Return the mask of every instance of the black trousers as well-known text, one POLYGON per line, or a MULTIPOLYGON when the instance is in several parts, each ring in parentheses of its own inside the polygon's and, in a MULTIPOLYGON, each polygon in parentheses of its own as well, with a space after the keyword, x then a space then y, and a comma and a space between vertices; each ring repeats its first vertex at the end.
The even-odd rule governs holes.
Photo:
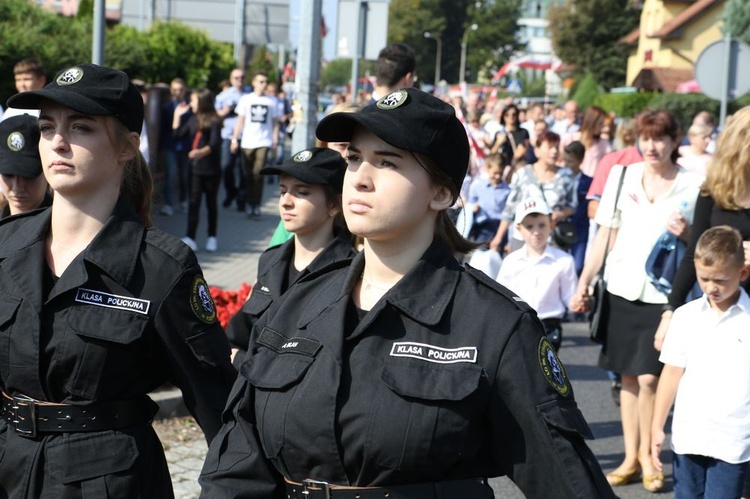
POLYGON ((218 193, 221 182, 221 173, 207 176, 193 174, 191 178, 191 187, 188 211, 188 219, 187 236, 195 240, 200 213, 200 205, 203 194, 205 194, 208 217, 208 237, 216 236, 217 230, 218 206, 218 193))

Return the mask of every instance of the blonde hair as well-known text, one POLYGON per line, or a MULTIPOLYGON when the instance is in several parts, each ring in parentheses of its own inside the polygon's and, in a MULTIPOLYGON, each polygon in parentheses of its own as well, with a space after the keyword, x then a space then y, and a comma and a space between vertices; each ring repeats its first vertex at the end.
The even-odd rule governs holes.
POLYGON ((695 251, 694 260, 706 266, 723 265, 732 265, 739 268, 744 267, 744 250, 742 237, 738 230, 727 225, 721 225, 710 228, 701 235, 697 242, 695 251))
POLYGON ((740 202, 745 198, 750 182, 750 106, 746 106, 734 114, 733 118, 719 136, 715 152, 708 166, 706 181, 701 190, 702 195, 712 197, 717 207, 726 210, 737 210, 744 209, 740 202))

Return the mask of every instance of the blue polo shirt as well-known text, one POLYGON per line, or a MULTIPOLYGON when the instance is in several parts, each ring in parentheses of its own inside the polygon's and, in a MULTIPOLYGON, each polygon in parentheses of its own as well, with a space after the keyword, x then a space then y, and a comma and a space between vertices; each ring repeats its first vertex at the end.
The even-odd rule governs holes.
POLYGON ((510 192, 510 188, 506 182, 502 181, 499 185, 494 186, 485 178, 479 177, 470 184, 468 203, 477 203, 481 209, 479 213, 483 213, 491 219, 498 220, 500 219, 510 192))

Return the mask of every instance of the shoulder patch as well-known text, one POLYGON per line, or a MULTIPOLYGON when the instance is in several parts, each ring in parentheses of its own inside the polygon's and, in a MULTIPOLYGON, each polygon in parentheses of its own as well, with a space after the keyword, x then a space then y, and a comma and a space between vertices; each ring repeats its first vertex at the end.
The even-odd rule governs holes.
POLYGON ((571 391, 571 387, 564 367, 557 356, 551 343, 546 337, 542 337, 539 343, 538 352, 539 364, 546 378, 552 387, 562 395, 567 396, 571 391))
POLYGON ((196 275, 191 286, 190 301, 191 308, 196 316, 202 321, 209 324, 216 321, 216 311, 215 306, 211 297, 207 283, 201 275, 196 275))

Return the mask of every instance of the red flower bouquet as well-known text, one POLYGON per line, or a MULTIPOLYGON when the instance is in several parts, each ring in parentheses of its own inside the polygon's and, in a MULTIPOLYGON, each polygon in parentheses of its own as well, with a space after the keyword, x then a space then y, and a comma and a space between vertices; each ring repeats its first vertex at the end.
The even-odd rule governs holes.
POLYGON ((210 293, 215 305, 218 319, 222 327, 226 329, 229 321, 241 308, 247 299, 253 287, 244 281, 238 290, 224 290, 218 287, 212 286, 209 289, 210 293))

